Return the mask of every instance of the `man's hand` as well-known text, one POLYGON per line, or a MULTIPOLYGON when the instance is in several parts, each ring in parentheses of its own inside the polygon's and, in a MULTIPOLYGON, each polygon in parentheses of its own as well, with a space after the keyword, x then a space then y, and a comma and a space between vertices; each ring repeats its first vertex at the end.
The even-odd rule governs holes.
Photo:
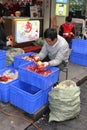
POLYGON ((35 63, 39 61, 40 60, 39 56, 34 55, 36 56, 34 56, 34 61, 35 63))
POLYGON ((4 22, 3 21, 3 18, 1 16, 0 18, 0 23, 4 22))
POLYGON ((13 46, 13 42, 9 40, 9 41, 6 42, 7 46, 13 46))
POLYGON ((74 36, 73 32, 68 33, 73 36, 74 36))
POLYGON ((39 69, 41 70, 44 69, 44 63, 40 61, 39 61, 36 63, 38 68, 39 69))
POLYGON ((49 66, 49 62, 43 62, 44 66, 45 67, 49 66))
POLYGON ((39 61, 36 63, 39 69, 42 70, 46 67, 50 65, 49 64, 48 62, 43 62, 39 61))

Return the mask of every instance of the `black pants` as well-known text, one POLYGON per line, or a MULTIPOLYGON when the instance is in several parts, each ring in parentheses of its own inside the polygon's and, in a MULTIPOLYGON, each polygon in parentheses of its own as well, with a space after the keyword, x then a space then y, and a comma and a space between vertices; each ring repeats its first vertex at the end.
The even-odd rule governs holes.
POLYGON ((72 47, 72 38, 65 38, 68 43, 70 50, 72 47))

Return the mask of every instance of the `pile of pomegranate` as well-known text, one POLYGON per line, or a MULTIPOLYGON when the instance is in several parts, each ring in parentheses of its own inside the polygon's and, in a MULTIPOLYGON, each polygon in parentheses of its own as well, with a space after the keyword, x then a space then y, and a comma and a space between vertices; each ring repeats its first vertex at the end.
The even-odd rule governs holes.
POLYGON ((51 74, 51 70, 47 70, 38 68, 38 66, 31 65, 26 67, 27 70, 31 70, 31 71, 35 72, 44 76, 49 76, 47 75, 51 74))
POLYGON ((16 71, 12 72, 9 70, 7 70, 3 72, 0 76, 0 82, 3 83, 7 83, 12 81, 18 78, 18 71, 14 70, 16 71))
POLYGON ((29 55, 31 56, 26 56, 22 57, 22 59, 31 61, 34 60, 34 55, 29 55))

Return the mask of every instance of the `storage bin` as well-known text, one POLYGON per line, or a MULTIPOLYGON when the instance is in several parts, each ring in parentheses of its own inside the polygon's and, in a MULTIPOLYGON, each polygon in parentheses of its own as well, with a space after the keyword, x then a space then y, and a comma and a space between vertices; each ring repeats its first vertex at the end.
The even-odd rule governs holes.
POLYGON ((71 52, 70 58, 70 62, 84 66, 87 66, 87 55, 83 54, 75 53, 76 52, 71 52))
POLYGON ((2 69, 6 67, 6 51, 2 50, 0 50, 0 69, 2 69))
POLYGON ((29 113, 32 114, 39 110, 44 104, 48 102, 48 93, 51 89, 53 87, 48 88, 50 89, 44 90, 40 90, 42 89, 35 87, 37 86, 33 86, 29 84, 23 82, 19 80, 16 80, 12 85, 11 83, 10 90, 10 103, 14 105, 15 106, 16 106, 21 109, 24 110, 24 111, 29 113))
POLYGON ((51 86, 52 86, 58 81, 59 73, 59 68, 55 67, 49 67, 45 68, 52 71, 51 72, 48 76, 44 76, 35 72, 31 71, 32 70, 27 70, 26 67, 32 65, 34 65, 34 63, 29 63, 31 64, 25 64, 20 66, 18 71, 19 75, 18 76, 21 81, 25 82, 38 87, 39 88, 44 90, 50 87, 51 86))
POLYGON ((44 105, 45 104, 49 101, 48 100, 49 92, 52 90, 53 86, 51 86, 45 90, 43 90, 43 95, 42 99, 44 100, 42 100, 44 105))
POLYGON ((77 53, 83 54, 87 54, 87 40, 81 39, 73 39, 72 42, 72 50, 77 53))
MULTIPOLYGON (((10 92, 10 84, 16 80, 17 79, 10 81, 6 83, 0 81, 0 101, 1 101, 5 103, 9 102, 9 98, 10 94, 9 96, 10 92)), ((6 68, 1 70, 0 71, 0 75, 1 75, 7 70, 9 70, 14 73, 16 70, 17 72, 17 70, 10 68, 6 68)))
POLYGON ((6 56, 6 51, 4 50, 0 50, 0 58, 2 56, 6 56))
POLYGON ((21 65, 25 63, 32 62, 34 61, 32 61, 23 59, 23 57, 28 56, 35 54, 37 53, 34 52, 27 52, 29 53, 25 53, 14 57, 14 68, 17 68, 18 70, 19 65, 21 65))

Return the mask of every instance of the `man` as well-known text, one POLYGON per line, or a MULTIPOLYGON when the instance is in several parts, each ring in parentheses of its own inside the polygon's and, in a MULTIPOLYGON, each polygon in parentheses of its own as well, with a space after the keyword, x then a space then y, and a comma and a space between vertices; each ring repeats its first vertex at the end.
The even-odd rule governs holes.
POLYGON ((62 37, 57 34, 57 30, 53 28, 49 28, 45 30, 44 35, 45 41, 43 46, 40 52, 35 57, 35 61, 37 61, 37 65, 40 67, 53 66, 60 66, 63 62, 64 64, 68 62, 69 54, 69 47, 67 41, 62 37), (39 60, 43 61, 44 59, 44 62, 39 62, 39 60), (47 57, 49 58, 46 58, 47 57), (45 61, 46 60, 48 61, 45 61))
POLYGON ((2 23, 2 19, 0 17, 0 49, 6 50, 10 48, 11 48, 11 43, 12 42, 8 41, 8 37, 6 37, 4 30, 4 29, 1 24, 2 23))
POLYGON ((74 38, 75 34, 75 30, 74 25, 70 22, 72 22, 72 18, 69 16, 68 15, 65 19, 65 23, 60 26, 59 31, 59 35, 63 36, 65 38, 69 45, 69 48, 72 48, 72 39, 74 38))

